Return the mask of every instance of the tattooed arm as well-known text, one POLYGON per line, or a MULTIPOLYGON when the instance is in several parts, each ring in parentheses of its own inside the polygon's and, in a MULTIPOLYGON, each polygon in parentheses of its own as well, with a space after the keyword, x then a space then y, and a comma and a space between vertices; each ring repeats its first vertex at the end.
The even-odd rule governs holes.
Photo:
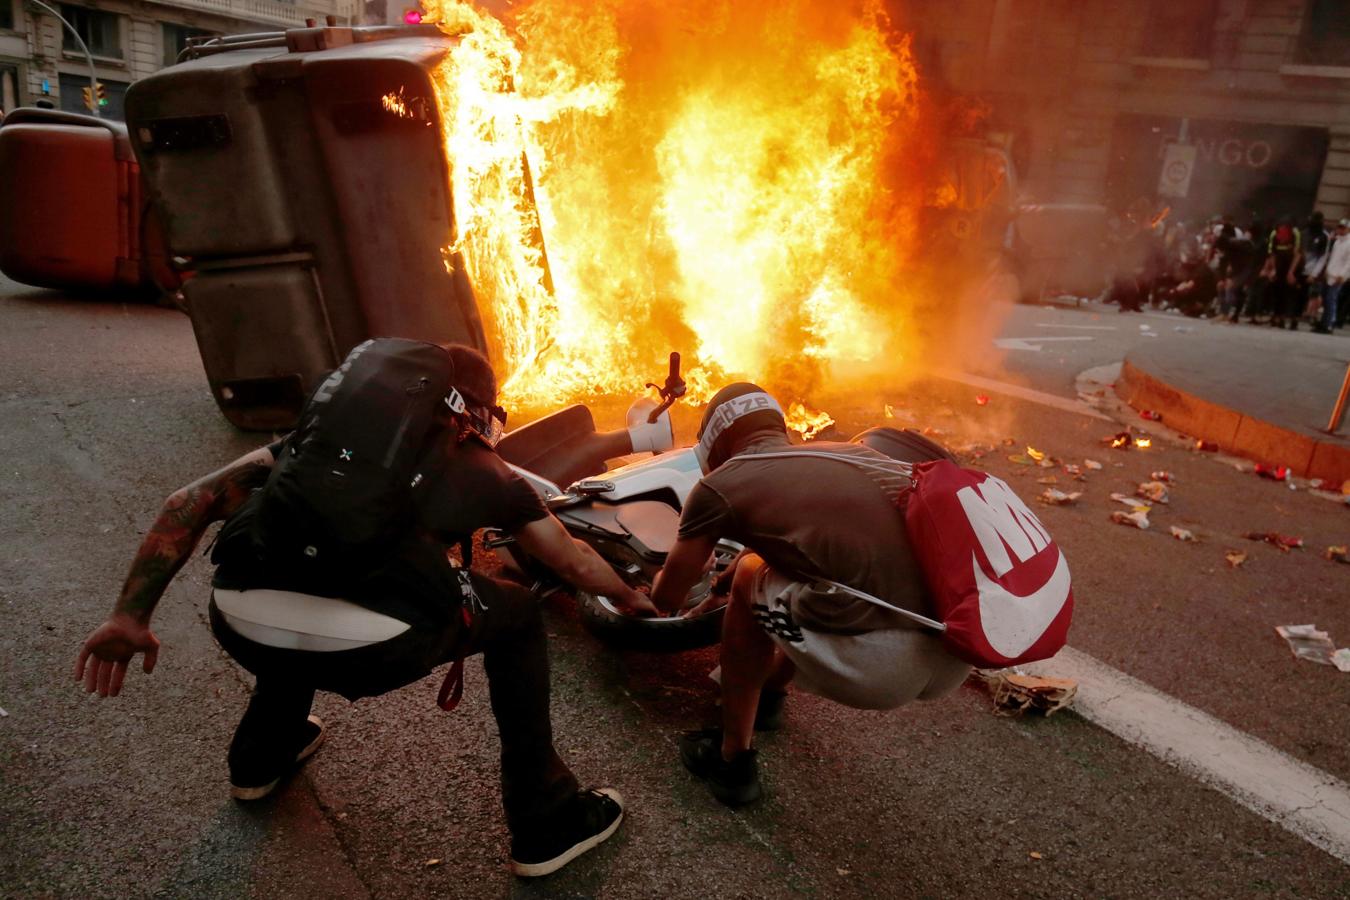
POLYGON ((112 615, 86 639, 78 655, 74 678, 85 683, 85 690, 113 697, 120 691, 128 663, 136 653, 145 653, 143 671, 151 673, 157 660, 159 641, 148 626, 153 610, 176 573, 188 559, 208 527, 238 511, 253 489, 262 486, 274 461, 270 448, 264 447, 249 453, 225 468, 173 493, 165 502, 159 516, 139 548, 112 615))

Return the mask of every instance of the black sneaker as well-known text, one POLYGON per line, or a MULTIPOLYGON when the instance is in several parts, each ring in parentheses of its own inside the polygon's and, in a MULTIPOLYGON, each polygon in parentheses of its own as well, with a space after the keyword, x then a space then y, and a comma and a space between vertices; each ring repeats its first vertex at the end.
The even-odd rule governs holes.
POLYGON ((324 740, 324 723, 316 716, 310 715, 295 742, 298 748, 293 758, 287 759, 279 770, 274 766, 265 768, 231 760, 231 794, 235 799, 246 801, 261 799, 271 793, 285 776, 317 750, 324 740))
POLYGON ((758 703, 753 727, 757 731, 774 732, 780 730, 784 722, 785 703, 787 695, 786 691, 778 691, 762 690, 758 703))
POLYGON ((619 792, 611 788, 581 790, 551 824, 532 833, 513 836, 510 866, 515 876, 531 878, 548 875, 605 841, 617 831, 623 818, 623 800, 619 792))
POLYGON ((679 742, 682 761, 688 771, 707 782, 712 793, 720 801, 729 806, 741 806, 759 799, 762 793, 756 762, 756 753, 753 749, 741 752, 731 761, 724 760, 721 754, 722 730, 713 728, 683 733, 679 742))

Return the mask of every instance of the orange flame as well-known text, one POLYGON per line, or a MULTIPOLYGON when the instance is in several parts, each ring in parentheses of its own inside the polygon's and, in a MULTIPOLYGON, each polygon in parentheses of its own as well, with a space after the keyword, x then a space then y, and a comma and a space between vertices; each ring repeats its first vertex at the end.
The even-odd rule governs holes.
POLYGON ((826 416, 800 405, 826 378, 870 362, 895 368, 908 348, 904 265, 924 187, 894 184, 920 129, 917 78, 907 38, 893 31, 880 0, 843 4, 820 0, 752 3, 706 0, 667 5, 618 0, 594 4, 539 0, 515 7, 509 25, 453 0, 428 0, 425 20, 462 37, 434 74, 451 177, 457 233, 447 237, 446 264, 468 268, 509 405, 550 405, 601 392, 632 393, 674 348, 689 361, 690 400, 704 400, 725 381, 750 378, 779 393, 801 430, 819 431, 826 416))

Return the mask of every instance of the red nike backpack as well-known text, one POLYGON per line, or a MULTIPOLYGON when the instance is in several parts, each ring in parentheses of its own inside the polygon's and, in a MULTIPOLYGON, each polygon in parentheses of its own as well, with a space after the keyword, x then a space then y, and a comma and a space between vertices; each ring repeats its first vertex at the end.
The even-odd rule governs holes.
POLYGON ((931 592, 948 650, 965 661, 980 668, 998 668, 1049 658, 1065 645, 1074 605, 1070 577, 1065 558, 1040 521, 1004 481, 988 473, 962 468, 945 459, 914 465, 905 508, 906 525, 916 559, 931 592))

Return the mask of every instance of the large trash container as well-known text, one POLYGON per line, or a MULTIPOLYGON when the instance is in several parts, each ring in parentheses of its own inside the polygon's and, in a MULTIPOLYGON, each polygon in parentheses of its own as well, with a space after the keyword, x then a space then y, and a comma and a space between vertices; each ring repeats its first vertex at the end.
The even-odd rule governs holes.
MULTIPOLYGON (((151 276, 145 243, 141 178, 124 124, 68 112, 22 107, 9 114, 0 125, 0 247, 0 271, 22 283, 43 287, 92 290, 137 289, 150 286, 151 276)), ((155 261, 163 264, 162 250, 155 261)))
POLYGON ((212 391, 226 418, 243 429, 280 429, 292 425, 308 388, 368 336, 395 336, 487 346, 471 288, 461 265, 448 264, 443 251, 451 240, 452 212, 447 163, 442 152, 438 111, 428 74, 455 40, 429 27, 323 27, 214 39, 188 50, 189 59, 132 85, 125 104, 133 142, 170 248, 195 273, 182 290, 212 391))

